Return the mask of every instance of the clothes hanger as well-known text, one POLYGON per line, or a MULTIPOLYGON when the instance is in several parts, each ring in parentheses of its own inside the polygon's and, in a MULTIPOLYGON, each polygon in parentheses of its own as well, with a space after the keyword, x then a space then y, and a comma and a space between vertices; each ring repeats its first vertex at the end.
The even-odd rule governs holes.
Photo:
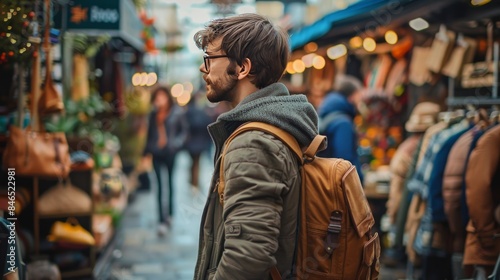
POLYGON ((500 121, 500 109, 498 105, 493 105, 492 108, 492 110, 490 114, 490 119, 491 123, 499 123, 500 121))
POLYGON ((445 122, 447 124, 449 124, 451 120, 451 117, 452 111, 447 111, 443 112, 440 112, 438 115, 439 120, 445 122))
POLYGON ((467 104, 466 106, 467 108, 466 119, 470 121, 468 122, 475 123, 476 123, 477 110, 476 110, 475 106, 471 104, 467 104))
POLYGON ((490 126, 490 119, 487 110, 483 108, 479 109, 478 109, 476 114, 475 121, 476 125, 478 125, 480 129, 484 130, 486 128, 490 126))

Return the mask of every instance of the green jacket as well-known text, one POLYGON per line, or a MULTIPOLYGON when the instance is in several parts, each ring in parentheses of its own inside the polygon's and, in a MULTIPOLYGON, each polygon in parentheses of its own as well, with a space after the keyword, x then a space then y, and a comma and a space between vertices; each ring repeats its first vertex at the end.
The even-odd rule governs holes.
POLYGON ((298 162, 291 151, 281 141, 270 135, 259 131, 245 132, 234 139, 228 148, 223 167, 225 180, 224 207, 220 203, 217 188, 220 156, 224 142, 239 125, 249 121, 261 121, 277 126, 291 133, 303 147, 307 146, 317 133, 318 118, 313 107, 303 95, 290 95, 284 84, 276 83, 251 94, 232 110, 219 116, 218 120, 208 127, 216 148, 215 168, 207 201, 204 210, 201 223, 199 250, 194 279, 199 280, 210 279, 268 279, 271 268, 276 265, 282 275, 289 274, 292 267, 296 238, 297 216, 299 204, 299 193, 301 180, 298 162))

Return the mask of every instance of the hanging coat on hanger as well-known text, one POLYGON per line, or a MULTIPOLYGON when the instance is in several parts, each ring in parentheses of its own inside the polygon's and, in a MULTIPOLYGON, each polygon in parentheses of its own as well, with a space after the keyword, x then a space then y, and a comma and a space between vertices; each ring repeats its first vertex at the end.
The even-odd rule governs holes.
POLYGON ((467 236, 464 255, 464 265, 475 265, 494 266, 497 259, 500 253, 500 239, 498 239, 500 232, 500 225, 495 221, 494 214, 494 210, 500 203, 500 126, 497 125, 486 132, 479 140, 476 147, 472 152, 470 156, 466 173, 466 195, 470 218, 467 228, 467 236))

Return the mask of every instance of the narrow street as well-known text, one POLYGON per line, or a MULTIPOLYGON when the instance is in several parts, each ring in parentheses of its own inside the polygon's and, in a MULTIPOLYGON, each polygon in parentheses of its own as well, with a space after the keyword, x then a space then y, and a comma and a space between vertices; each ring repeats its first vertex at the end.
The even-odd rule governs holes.
POLYGON ((175 190, 175 214, 170 231, 164 237, 159 237, 157 233, 157 215, 156 188, 154 184, 151 191, 139 191, 133 196, 133 200, 126 209, 115 237, 113 250, 108 250, 99 260, 95 268, 96 279, 145 280, 172 279, 181 280, 193 278, 194 270, 198 248, 198 241, 200 218, 204 205, 209 182, 213 168, 211 160, 207 153, 201 160, 200 182, 202 189, 198 192, 193 191, 189 183, 189 167, 191 159, 186 152, 181 152, 178 156, 174 174, 175 190))

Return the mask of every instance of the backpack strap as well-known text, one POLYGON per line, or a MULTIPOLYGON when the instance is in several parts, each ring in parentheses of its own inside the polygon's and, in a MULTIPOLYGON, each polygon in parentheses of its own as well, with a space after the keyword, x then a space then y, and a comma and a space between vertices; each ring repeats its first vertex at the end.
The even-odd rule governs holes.
POLYGON ((239 135, 247 131, 252 131, 257 130, 266 132, 271 134, 278 138, 285 143, 293 152, 301 163, 303 162, 302 157, 302 152, 298 143, 290 134, 274 126, 265 123, 259 122, 248 122, 238 127, 228 138, 225 142, 223 150, 221 154, 220 166, 219 179, 217 188, 216 188, 219 194, 219 199, 222 206, 224 203, 224 191, 225 187, 224 172, 223 168, 224 166, 224 161, 227 150, 231 141, 239 135))
POLYGON ((317 152, 326 148, 326 136, 320 135, 316 135, 315 137, 304 153, 299 144, 291 134, 273 125, 261 122, 247 122, 236 129, 228 138, 225 142, 221 156, 219 178, 217 190, 219 194, 220 203, 223 205, 224 199, 223 195, 224 195, 225 182, 223 173, 224 159, 230 142, 237 136, 246 131, 254 131, 256 130, 268 133, 279 139, 293 151, 300 163, 309 162, 313 160, 317 152))

